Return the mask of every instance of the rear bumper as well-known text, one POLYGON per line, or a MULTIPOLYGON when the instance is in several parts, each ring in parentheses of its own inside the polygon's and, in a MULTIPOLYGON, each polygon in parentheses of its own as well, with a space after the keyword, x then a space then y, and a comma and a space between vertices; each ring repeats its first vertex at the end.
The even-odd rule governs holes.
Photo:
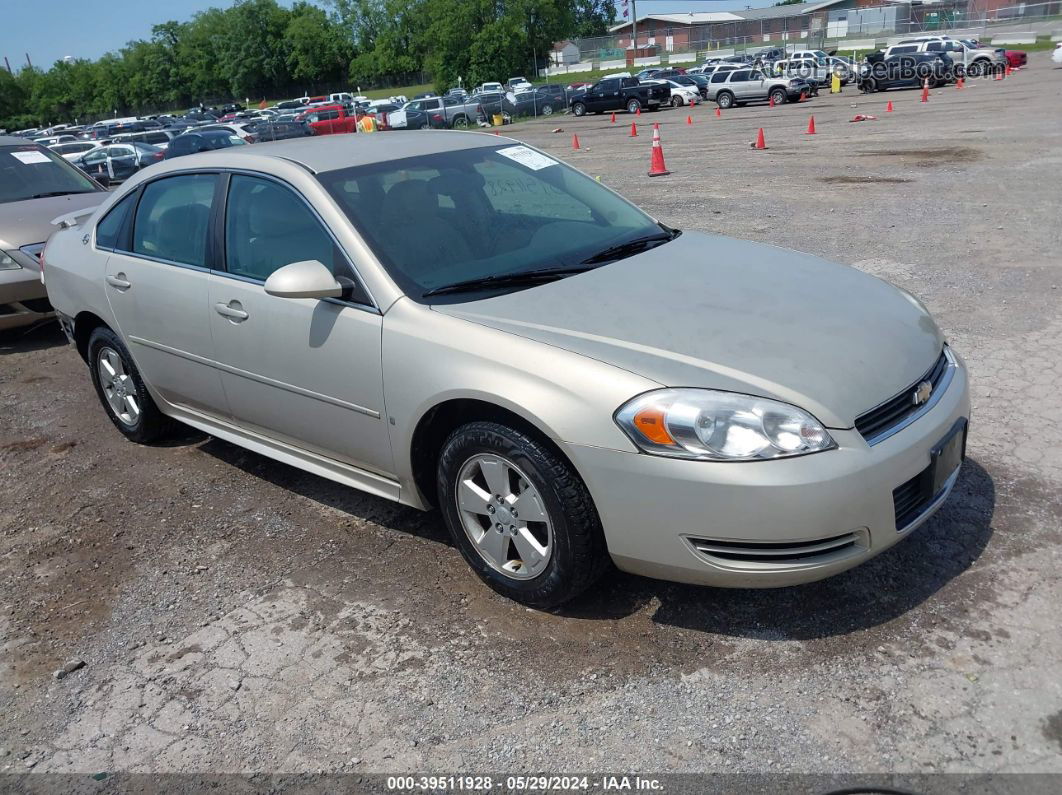
POLYGON ((727 587, 776 587, 814 581, 854 567, 910 535, 945 502, 958 473, 935 495, 929 495, 898 529, 892 492, 930 467, 931 451, 960 419, 969 417, 970 407, 966 370, 960 359, 950 385, 934 408, 899 432, 871 448, 855 430, 831 431, 839 448, 812 455, 772 461, 733 463, 688 461, 574 445, 566 450, 590 489, 602 521, 610 554, 619 568, 642 575, 680 582, 727 587))

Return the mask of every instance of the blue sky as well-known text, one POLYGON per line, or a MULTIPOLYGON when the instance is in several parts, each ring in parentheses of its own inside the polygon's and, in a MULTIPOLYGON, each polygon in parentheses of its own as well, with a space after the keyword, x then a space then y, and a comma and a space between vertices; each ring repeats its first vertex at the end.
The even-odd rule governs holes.
MULTIPOLYGON (((184 21, 199 11, 211 7, 229 7, 232 0, 170 0, 166 2, 146 2, 142 0, 107 0, 97 5, 78 0, 51 0, 43 5, 29 0, 4 0, 2 13, 3 24, 0 28, 0 56, 6 56, 15 70, 24 65, 27 49, 34 65, 47 69, 54 61, 69 55, 79 58, 97 58, 105 52, 118 49, 130 40, 149 37, 151 26, 171 19, 184 21)), ((676 12, 724 10, 771 5, 774 0, 641 0, 637 5, 638 14, 676 12)), ((328 6, 326 0, 318 0, 317 5, 328 6)), ((278 0, 285 5, 291 5, 291 0, 278 0)))

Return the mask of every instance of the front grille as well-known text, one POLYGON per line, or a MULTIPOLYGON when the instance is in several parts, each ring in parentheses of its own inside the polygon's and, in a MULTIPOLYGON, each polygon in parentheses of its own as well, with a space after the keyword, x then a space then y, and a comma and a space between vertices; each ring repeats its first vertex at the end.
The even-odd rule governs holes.
POLYGON ((796 564, 811 564, 828 559, 835 559, 864 551, 867 547, 865 537, 859 532, 850 532, 832 537, 799 542, 770 542, 730 541, 695 538, 688 539, 695 550, 708 559, 731 566, 741 566, 760 570, 796 564))
POLYGON ((46 314, 55 311, 46 296, 41 298, 25 299, 19 302, 26 308, 35 313, 46 314))
POLYGON ((929 507, 935 496, 932 492, 932 478, 931 474, 932 464, 917 475, 893 490, 895 521, 897 531, 901 531, 913 522, 929 507))
POLYGON ((950 364, 947 353, 943 351, 935 363, 924 375, 894 397, 858 417, 855 422, 855 429, 872 445, 885 436, 894 428, 915 415, 920 414, 929 407, 926 403, 916 404, 913 398, 916 387, 925 380, 932 384, 934 396, 941 386, 950 364))

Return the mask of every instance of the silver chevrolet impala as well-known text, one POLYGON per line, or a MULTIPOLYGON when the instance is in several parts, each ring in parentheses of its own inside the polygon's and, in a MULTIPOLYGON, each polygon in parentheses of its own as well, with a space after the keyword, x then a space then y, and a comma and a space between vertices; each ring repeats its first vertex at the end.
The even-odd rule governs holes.
POLYGON ((668 227, 577 170, 516 141, 479 133, 399 133, 286 141, 194 155, 152 166, 131 179, 89 217, 62 217, 42 256, 49 295, 114 427, 141 444, 162 438, 176 421, 326 478, 421 509, 438 506, 458 548, 478 575, 498 592, 530 606, 553 607, 585 590, 608 566, 673 581, 732 587, 783 586, 817 580, 855 566, 914 532, 948 497, 964 457, 970 404, 966 368, 917 298, 872 276, 798 252, 668 227))

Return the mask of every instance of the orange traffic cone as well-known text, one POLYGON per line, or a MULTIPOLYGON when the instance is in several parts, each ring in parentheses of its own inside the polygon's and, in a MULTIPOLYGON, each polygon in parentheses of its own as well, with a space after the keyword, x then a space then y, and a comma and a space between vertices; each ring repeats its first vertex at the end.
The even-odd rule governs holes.
POLYGON ((806 133, 808 135, 815 135, 816 133, 815 122, 813 114, 809 120, 808 127, 806 133))
POLYGON ((637 137, 638 133, 637 130, 636 123, 632 122, 631 124, 631 128, 629 137, 637 137))
POLYGON ((616 121, 616 117, 614 111, 611 115, 610 119, 610 123, 614 124, 616 121))
POLYGON ((686 120, 687 125, 692 125, 693 123, 692 116, 688 114, 687 118, 687 122, 686 120))
POLYGON ((648 176, 652 177, 655 176, 666 175, 670 173, 666 168, 665 162, 660 140, 659 126, 655 124, 654 128, 651 155, 651 164, 648 176))
POLYGON ((774 98, 772 93, 769 98, 769 107, 773 108, 774 106, 775 108, 775 103, 774 98))
POLYGON ((654 122, 653 127, 654 131, 658 131, 660 129, 659 122, 654 122))
POLYGON ((1005 76, 1009 78, 1012 74, 1012 67, 1008 64, 1006 67, 1005 72, 1005 76))
POLYGON ((956 89, 960 90, 964 88, 964 77, 959 77, 956 82, 956 89))
POLYGON ((754 148, 759 150, 763 150, 767 148, 765 141, 764 133, 763 128, 759 128, 756 141, 753 147, 754 148))
POLYGON ((577 134, 573 134, 572 141, 572 150, 580 150, 580 143, 577 134))
POLYGON ((806 92, 802 91, 799 98, 798 102, 804 102, 806 98, 806 92))
POLYGON ((717 117, 721 117, 721 109, 717 107, 715 110, 715 116, 717 117))
POLYGON ((640 106, 636 109, 635 114, 636 116, 640 116, 641 114, 640 106))
POLYGON ((925 79, 923 85, 921 100, 922 103, 928 103, 929 93, 928 79, 925 79))
POLYGON ((1002 70, 996 72, 995 80, 999 81, 1004 79, 1004 75, 1002 70))
POLYGON ((888 101, 886 109, 886 112, 893 112, 893 105, 892 101, 888 101))

